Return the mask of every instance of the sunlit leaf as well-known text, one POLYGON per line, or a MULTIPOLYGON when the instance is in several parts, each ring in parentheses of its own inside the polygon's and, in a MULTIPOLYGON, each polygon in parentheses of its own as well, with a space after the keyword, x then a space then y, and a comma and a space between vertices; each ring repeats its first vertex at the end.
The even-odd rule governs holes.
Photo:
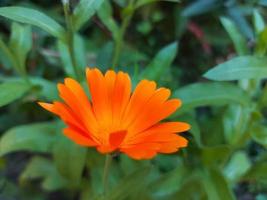
POLYGON ((266 78, 267 76, 267 58, 265 57, 249 56, 240 56, 227 61, 216 66, 204 74, 204 77, 210 79, 210 80, 223 81, 239 80, 246 79, 253 79, 266 78))
POLYGON ((65 31, 63 27, 54 20, 43 13, 39 11, 33 9, 21 7, 12 6, 10 7, 0 7, 0 16, 2 16, 15 21, 19 22, 33 25, 38 27, 46 31, 55 37, 65 40, 65 31))

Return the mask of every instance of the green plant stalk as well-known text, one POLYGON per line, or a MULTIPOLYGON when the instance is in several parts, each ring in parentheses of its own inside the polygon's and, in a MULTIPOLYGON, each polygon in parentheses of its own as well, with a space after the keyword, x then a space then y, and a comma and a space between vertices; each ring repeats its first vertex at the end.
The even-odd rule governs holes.
POLYGON ((69 3, 64 3, 63 6, 65 16, 65 20, 67 25, 67 43, 68 49, 70 56, 71 61, 76 78, 80 81, 81 79, 75 56, 74 45, 74 41, 75 29, 74 31, 72 16, 70 12, 69 3))
POLYGON ((129 12, 123 19, 122 24, 119 31, 118 37, 115 38, 115 48, 113 57, 112 62, 112 69, 114 70, 118 63, 120 56, 121 53, 124 36, 127 28, 128 27, 134 13, 134 0, 130 0, 129 5, 126 7, 129 8, 129 12))
POLYGON ((112 161, 112 156, 111 154, 107 154, 106 156, 104 168, 103 175, 103 181, 102 179, 103 185, 103 193, 104 199, 106 199, 106 195, 105 197, 107 191, 108 185, 108 179, 109 171, 112 161))

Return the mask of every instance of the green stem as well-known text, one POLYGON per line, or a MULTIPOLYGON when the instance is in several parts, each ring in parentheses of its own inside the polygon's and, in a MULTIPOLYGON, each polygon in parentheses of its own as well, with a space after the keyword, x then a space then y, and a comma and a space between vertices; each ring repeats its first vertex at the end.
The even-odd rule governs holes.
POLYGON ((108 154, 107 153, 104 167, 103 176, 103 194, 105 198, 105 196, 107 191, 108 185, 108 179, 109 171, 112 161, 112 155, 108 154))
POLYGON ((112 69, 114 70, 118 63, 122 48, 123 41, 126 30, 129 25, 129 24, 134 13, 134 8, 133 10, 135 0, 130 0, 129 4, 126 9, 128 8, 129 9, 127 14, 123 19, 122 24, 120 28, 119 33, 117 37, 116 39, 115 37, 115 49, 112 61, 112 69))
POLYGON ((67 25, 67 43, 68 49, 70 56, 71 61, 75 75, 78 80, 81 80, 80 77, 81 79, 75 56, 74 47, 74 39, 75 31, 74 31, 72 18, 70 10, 69 3, 64 3, 63 6, 65 16, 65 20, 67 25))

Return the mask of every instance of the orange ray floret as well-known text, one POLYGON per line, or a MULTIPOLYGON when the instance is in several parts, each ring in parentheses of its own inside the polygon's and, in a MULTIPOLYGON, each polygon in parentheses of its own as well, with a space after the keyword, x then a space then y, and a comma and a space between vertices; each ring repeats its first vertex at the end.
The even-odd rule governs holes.
POLYGON ((190 126, 186 123, 180 122, 160 122, 164 119, 176 111, 181 105, 180 99, 168 99, 171 93, 169 89, 163 88, 156 89, 156 83, 152 81, 142 80, 136 87, 132 94, 131 91, 131 80, 127 73, 120 72, 116 73, 111 70, 107 71, 104 76, 97 68, 92 69, 87 68, 86 75, 88 85, 91 96, 91 100, 87 97, 86 93, 78 82, 70 78, 66 78, 63 84, 58 84, 59 95, 64 102, 53 102, 52 104, 40 102, 38 103, 47 110, 59 116, 67 126, 63 132, 65 136, 82 146, 96 147, 99 152, 104 153, 110 153, 114 151, 122 152, 135 159, 149 159, 153 157, 158 153, 172 153, 178 151, 179 149, 187 146, 187 140, 176 133, 183 132, 189 130, 190 126))

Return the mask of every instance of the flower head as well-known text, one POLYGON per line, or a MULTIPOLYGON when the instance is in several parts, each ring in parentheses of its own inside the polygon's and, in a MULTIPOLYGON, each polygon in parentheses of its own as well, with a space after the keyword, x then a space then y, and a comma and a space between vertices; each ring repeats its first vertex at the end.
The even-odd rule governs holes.
POLYGON ((109 153, 115 151, 122 152, 135 159, 148 159, 153 157, 158 153, 172 153, 183 147, 187 147, 187 140, 181 136, 176 134, 189 129, 189 125, 182 122, 159 122, 174 112, 181 105, 181 101, 177 99, 168 99, 170 95, 170 90, 165 88, 160 88, 156 89, 156 83, 152 81, 142 80, 136 87, 132 94, 131 91, 131 80, 127 73, 120 72, 116 73, 111 70, 107 71, 104 76, 97 68, 92 69, 87 68, 86 75, 88 85, 91 96, 90 101, 85 92, 79 83, 73 79, 69 78, 65 79, 64 84, 58 84, 59 95, 65 103, 56 101, 51 104, 47 103, 38 103, 45 109, 57 115, 64 121, 67 126, 63 131, 65 135, 76 143, 83 146, 94 147, 101 153, 109 153))

